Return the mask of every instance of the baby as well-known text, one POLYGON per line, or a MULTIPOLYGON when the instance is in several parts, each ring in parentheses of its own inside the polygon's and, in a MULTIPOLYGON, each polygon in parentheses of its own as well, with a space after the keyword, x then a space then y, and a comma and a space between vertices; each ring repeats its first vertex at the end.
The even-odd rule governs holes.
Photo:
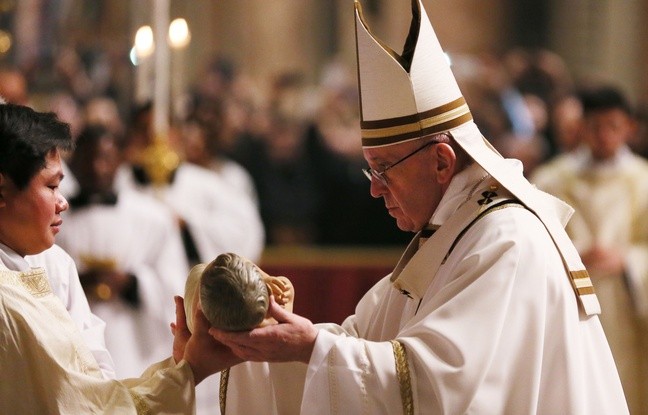
POLYGON ((200 301, 203 312, 213 327, 229 331, 244 331, 257 327, 277 323, 274 319, 266 317, 270 301, 269 297, 271 293, 279 305, 292 312, 294 297, 294 289, 290 281, 285 277, 278 277, 270 276, 264 272, 255 264, 245 258, 232 253, 220 254, 215 260, 207 264, 199 264, 193 267, 187 279, 185 287, 185 311, 189 330, 193 330, 193 310, 200 301))

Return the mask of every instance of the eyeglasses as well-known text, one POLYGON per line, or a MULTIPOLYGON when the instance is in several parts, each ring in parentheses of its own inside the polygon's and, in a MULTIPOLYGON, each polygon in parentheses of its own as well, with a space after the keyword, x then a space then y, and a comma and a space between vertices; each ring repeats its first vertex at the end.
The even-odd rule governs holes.
POLYGON ((396 166, 425 148, 434 144, 440 143, 436 141, 431 141, 410 153, 406 155, 397 161, 386 167, 380 171, 371 168, 363 169, 362 170, 365 176, 371 181, 375 178, 380 181, 384 185, 388 184, 387 176, 386 178, 385 174, 388 170, 396 166))

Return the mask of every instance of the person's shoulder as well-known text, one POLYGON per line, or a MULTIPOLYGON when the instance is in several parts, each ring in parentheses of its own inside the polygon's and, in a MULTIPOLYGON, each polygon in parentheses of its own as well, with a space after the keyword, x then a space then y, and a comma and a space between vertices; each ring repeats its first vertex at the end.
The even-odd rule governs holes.
POLYGON ((544 163, 535 168, 530 178, 531 182, 536 184, 550 181, 549 182, 558 180, 566 174, 570 174, 576 170, 576 162, 575 155, 570 153, 564 153, 555 156, 544 163))
POLYGON ((644 200, 648 199, 648 180, 645 179, 648 177, 648 160, 642 156, 635 153, 628 153, 619 164, 621 166, 625 180, 632 184, 633 188, 639 193, 644 200))
POLYGON ((71 256, 62 248, 56 244, 48 249, 38 254, 30 256, 26 256, 25 258, 29 265, 34 268, 43 268, 46 272, 52 291, 65 302, 69 294, 69 287, 73 284, 75 279, 78 280, 76 264, 71 256))
POLYGON ((624 163, 626 166, 643 173, 648 171, 648 159, 638 154, 634 153, 629 153, 627 163, 624 163))
POLYGON ((74 260, 72 258, 63 248, 56 244, 55 244, 46 250, 38 254, 25 256, 25 258, 30 265, 34 267, 38 266, 47 268, 55 264, 59 265, 63 264, 65 265, 74 264, 74 260))
POLYGON ((149 194, 140 192, 133 190, 127 189, 121 191, 118 196, 119 204, 133 215, 140 218, 144 221, 169 221, 173 216, 172 211, 161 201, 149 194))
POLYGON ((200 187, 201 188, 207 189, 216 187, 218 189, 225 185, 225 181, 215 171, 192 163, 183 162, 177 170, 174 182, 184 186, 200 187))
POLYGON ((526 242, 533 243, 537 239, 548 235, 544 226, 538 217, 521 203, 511 202, 499 206, 487 211, 471 224, 470 228, 466 230, 466 234, 472 234, 476 241, 480 241, 490 243, 517 244, 526 242))

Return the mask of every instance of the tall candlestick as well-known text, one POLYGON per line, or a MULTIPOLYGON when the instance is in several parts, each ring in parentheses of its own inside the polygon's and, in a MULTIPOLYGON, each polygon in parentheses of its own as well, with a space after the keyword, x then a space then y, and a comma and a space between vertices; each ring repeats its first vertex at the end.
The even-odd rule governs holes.
POLYGON ((170 0, 153 0, 154 32, 156 41, 155 56, 155 81, 154 90, 153 115, 154 131, 156 138, 167 138, 169 131, 170 84, 170 57, 169 46, 167 40, 167 36, 169 24, 169 14, 170 0))
POLYGON ((142 162, 155 187, 161 192, 168 182, 172 173, 180 163, 179 157, 169 145, 169 135, 170 129, 169 120, 170 98, 170 53, 167 38, 167 34, 169 23, 169 6, 170 0, 153 0, 153 20, 155 43, 155 77, 153 103, 153 140, 144 153, 142 162))

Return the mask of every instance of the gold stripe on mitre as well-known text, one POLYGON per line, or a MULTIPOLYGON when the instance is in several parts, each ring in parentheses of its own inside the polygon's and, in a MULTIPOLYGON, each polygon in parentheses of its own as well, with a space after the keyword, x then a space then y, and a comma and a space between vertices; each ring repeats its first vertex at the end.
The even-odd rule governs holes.
POLYGON ((473 117, 464 98, 460 97, 451 102, 424 112, 400 117, 379 120, 361 121, 363 147, 385 146, 450 130, 471 121, 473 117))

